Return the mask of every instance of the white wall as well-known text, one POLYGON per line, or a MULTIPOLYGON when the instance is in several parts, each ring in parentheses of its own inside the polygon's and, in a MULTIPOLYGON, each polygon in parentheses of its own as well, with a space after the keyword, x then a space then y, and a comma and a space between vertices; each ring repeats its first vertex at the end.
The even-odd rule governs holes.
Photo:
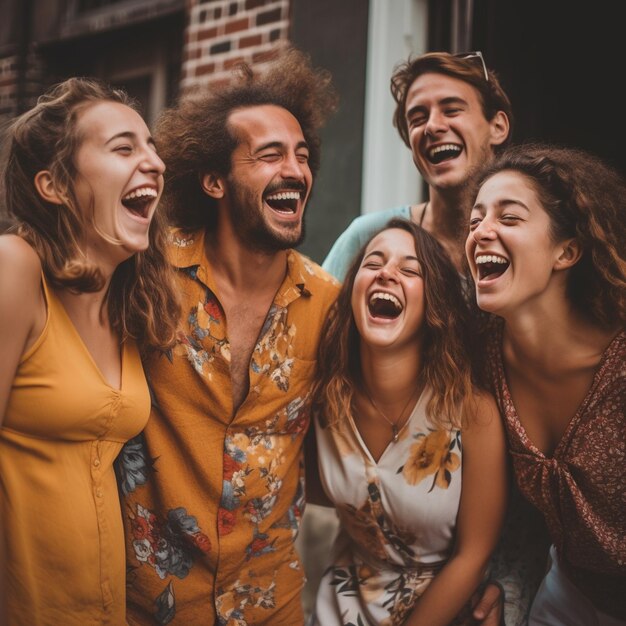
POLYGON ((389 89, 390 78, 395 66, 408 58, 410 54, 418 55, 425 51, 427 32, 427 0, 370 0, 366 89, 363 171, 361 214, 405 204, 414 204, 421 200, 421 179, 412 161, 411 153, 401 140, 392 122, 394 102, 389 89))

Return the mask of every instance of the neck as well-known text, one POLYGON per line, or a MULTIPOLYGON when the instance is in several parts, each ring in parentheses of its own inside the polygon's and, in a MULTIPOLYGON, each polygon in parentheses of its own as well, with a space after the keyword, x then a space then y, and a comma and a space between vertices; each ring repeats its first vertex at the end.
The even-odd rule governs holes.
POLYGON ((420 351, 416 344, 412 344, 400 352, 396 350, 392 351, 375 350, 361 342, 361 369, 362 383, 369 396, 383 409, 405 404, 408 398, 415 393, 419 382, 419 376, 421 369, 420 351))
POLYGON ((559 307, 558 302, 530 311, 519 312, 506 317, 503 337, 505 360, 512 359, 547 377, 551 377, 597 360, 618 331, 617 329, 603 329, 580 316, 567 301, 562 300, 559 307))
POLYGON ((276 290, 280 285, 285 277, 287 266, 287 250, 279 250, 268 252, 253 250, 245 246, 230 229, 219 228, 212 233, 208 233, 205 240, 206 254, 214 271, 215 277, 219 276, 233 288, 239 291, 252 292, 264 291, 268 289, 276 290))
POLYGON ((467 213, 466 208, 467 194, 464 188, 447 189, 443 190, 429 187, 429 214, 425 218, 430 226, 429 231, 437 238, 462 242, 465 238, 467 227, 467 213))

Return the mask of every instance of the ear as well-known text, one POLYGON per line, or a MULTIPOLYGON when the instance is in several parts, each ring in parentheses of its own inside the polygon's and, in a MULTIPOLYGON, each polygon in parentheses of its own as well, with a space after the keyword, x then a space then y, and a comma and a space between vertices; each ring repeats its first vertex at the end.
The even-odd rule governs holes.
POLYGON ((555 262, 554 269, 557 270, 562 270, 569 269, 575 265, 580 259, 582 255, 582 249, 577 239, 567 239, 560 246, 561 250, 555 262))
POLYGON ((490 122, 490 127, 491 139, 490 144, 493 146, 501 145, 508 138, 510 130, 510 123, 508 117, 504 111, 498 111, 490 122))
POLYGON ((225 186, 222 177, 214 173, 208 173, 201 175, 200 182, 202 188, 206 194, 215 199, 220 199, 224 197, 225 191, 225 186))
POLYGON ((42 170, 37 173, 34 178, 34 184, 38 193, 43 200, 50 203, 60 205, 65 204, 65 194, 59 191, 49 171, 47 170, 42 170))

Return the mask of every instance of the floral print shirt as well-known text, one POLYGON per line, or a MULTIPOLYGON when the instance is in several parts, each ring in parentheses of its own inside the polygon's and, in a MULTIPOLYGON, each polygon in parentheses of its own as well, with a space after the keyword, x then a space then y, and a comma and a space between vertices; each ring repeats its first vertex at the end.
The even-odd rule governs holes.
POLYGON ((312 624, 316 626, 399 626, 404 623, 418 600, 452 553, 462 482, 462 444, 460 431, 433 429, 424 411, 431 393, 426 388, 399 434, 398 441, 391 441, 377 462, 373 458, 350 417, 324 428, 319 421, 315 423, 319 458, 320 476, 326 492, 335 505, 341 528, 333 552, 333 562, 323 576, 318 593, 312 624))
POLYGON ((516 480, 523 495, 542 512, 561 564, 574 584, 588 597, 599 610, 624 620, 626 616, 626 480, 624 476, 626 461, 626 331, 620 332, 605 351, 588 393, 568 425, 552 456, 547 457, 533 445, 518 417, 508 385, 501 352, 502 328, 500 324, 489 345, 489 361, 492 365, 491 375, 497 401, 504 416, 516 480))
POLYGON ((230 347, 226 320, 204 250, 204 233, 185 234, 174 232, 170 258, 178 270, 183 306, 184 323, 173 353, 152 358, 145 364, 153 395, 153 412, 144 433, 126 446, 118 462, 127 544, 128 584, 128 619, 131 624, 237 624, 302 624, 301 594, 304 570, 293 547, 304 505, 302 441, 309 422, 309 399, 321 326, 338 291, 338 284, 319 267, 295 251, 287 251, 287 273, 269 311, 250 360, 248 396, 233 416, 230 370, 230 347))

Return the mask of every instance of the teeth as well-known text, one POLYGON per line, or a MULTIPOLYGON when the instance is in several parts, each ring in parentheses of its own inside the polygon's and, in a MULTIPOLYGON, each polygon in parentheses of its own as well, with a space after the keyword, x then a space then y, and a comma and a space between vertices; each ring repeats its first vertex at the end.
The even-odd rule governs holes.
POLYGON ((476 263, 479 264, 489 263, 504 264, 508 264, 508 260, 504 259, 503 257, 492 255, 480 255, 476 257, 476 263))
POLYGON ((455 151, 460 152, 461 148, 454 144, 444 144, 439 146, 432 148, 429 153, 431 157, 442 151, 455 151))
POLYGON ((133 191, 123 197, 123 200, 129 200, 134 199, 140 197, 147 197, 156 198, 158 194, 154 188, 150 187, 146 187, 144 188, 140 188, 133 191))
POLYGON ((387 300, 391 302, 397 308, 401 310, 402 306, 399 300, 393 295, 388 293, 382 292, 375 292, 370 298, 370 303, 372 303, 376 300, 382 299, 383 300, 387 300))
POLYGON ((300 192, 293 191, 291 192, 286 192, 278 193, 268 196, 267 195, 267 200, 300 200, 300 192))

